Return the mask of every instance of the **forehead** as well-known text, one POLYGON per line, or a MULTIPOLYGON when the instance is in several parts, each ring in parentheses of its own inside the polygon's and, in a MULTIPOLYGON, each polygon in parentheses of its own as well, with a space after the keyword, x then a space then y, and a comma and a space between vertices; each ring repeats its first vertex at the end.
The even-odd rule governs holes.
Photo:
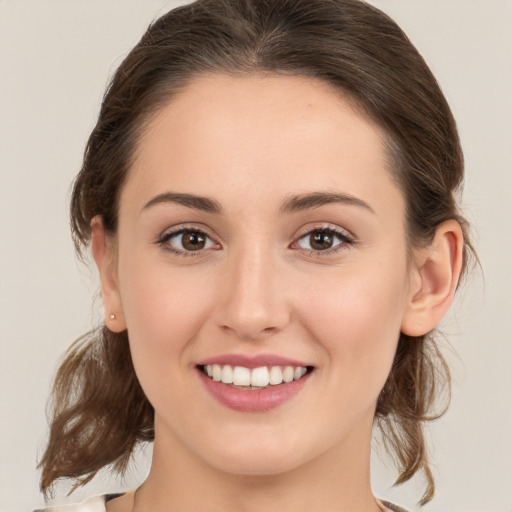
POLYGON ((279 199, 285 194, 337 189, 356 196, 376 196, 387 189, 401 201, 401 195, 395 186, 387 168, 386 135, 377 125, 354 109, 352 103, 337 91, 316 79, 293 76, 259 75, 243 76, 209 75, 196 78, 164 107, 153 116, 140 138, 124 196, 130 195, 130 201, 142 201, 166 190, 217 196, 220 201, 242 194, 247 206, 253 197, 257 204, 263 195, 267 198, 273 194, 279 199))

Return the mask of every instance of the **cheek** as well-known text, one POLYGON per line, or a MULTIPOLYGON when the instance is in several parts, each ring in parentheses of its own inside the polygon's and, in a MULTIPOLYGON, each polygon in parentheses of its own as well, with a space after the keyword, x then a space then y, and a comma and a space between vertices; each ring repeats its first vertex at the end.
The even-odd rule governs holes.
POLYGON ((398 262, 394 266, 390 261, 390 265, 373 269, 368 266, 359 271, 354 268, 341 269, 332 275, 330 280, 323 283, 309 284, 308 300, 301 305, 302 321, 325 354, 329 368, 339 381, 334 384, 345 387, 349 386, 355 390, 368 390, 374 394, 380 392, 390 370, 396 349, 406 302, 407 278, 406 265, 398 262))
POLYGON ((190 340, 194 339, 204 320, 209 316, 214 299, 211 292, 215 287, 208 284, 209 280, 208 275, 197 270, 179 271, 170 266, 157 264, 149 258, 145 261, 141 258, 137 260, 127 258, 119 268, 121 299, 126 320, 133 360, 141 382, 158 374, 164 375, 169 368, 179 366, 187 356, 190 340), (163 373, 157 370, 162 369, 163 373))

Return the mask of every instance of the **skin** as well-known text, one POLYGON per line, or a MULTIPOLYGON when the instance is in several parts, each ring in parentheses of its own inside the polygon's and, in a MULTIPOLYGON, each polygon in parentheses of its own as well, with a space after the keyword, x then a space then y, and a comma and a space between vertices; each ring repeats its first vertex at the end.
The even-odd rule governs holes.
POLYGON ((413 335, 425 334, 437 325, 451 303, 461 266, 462 236, 457 222, 449 221, 440 226, 430 247, 407 251, 404 198, 388 170, 383 131, 329 87, 313 79, 300 77, 211 75, 197 78, 153 118, 139 142, 134 163, 120 197, 118 232, 115 239, 107 239, 99 217, 92 220, 92 250, 99 269, 108 327, 114 331, 128 330, 135 368, 143 389, 155 409, 154 461, 148 478, 139 490, 107 503, 109 512, 140 510, 178 511, 205 509, 209 511, 376 511, 380 509, 371 491, 369 469, 371 434, 377 398, 390 370, 400 331, 413 335), (199 360, 223 354, 276 354, 306 362, 315 368, 303 390, 284 404, 264 413, 245 413, 229 409, 212 398, 200 381, 196 367, 199 360), (168 200, 145 207, 152 199, 168 192, 208 197, 222 208, 222 213, 207 212, 168 200), (283 212, 283 205, 292 198, 314 193, 345 194, 357 201, 340 201, 283 212), (204 250, 185 252, 180 235, 159 244, 162 234, 184 227, 203 230, 209 237, 204 250), (333 238, 334 251, 312 249, 309 233, 320 228, 336 229, 342 236, 333 238))

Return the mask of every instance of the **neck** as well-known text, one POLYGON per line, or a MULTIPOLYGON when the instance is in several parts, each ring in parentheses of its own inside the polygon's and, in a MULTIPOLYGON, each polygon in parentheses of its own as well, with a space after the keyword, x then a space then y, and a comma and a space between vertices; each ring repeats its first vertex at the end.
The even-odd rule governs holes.
POLYGON ((146 481, 137 492, 133 510, 137 512, 156 510, 163 512, 206 509, 210 512, 224 512, 228 510, 237 510, 241 512, 254 512, 264 510, 268 512, 304 512, 314 510, 326 512, 376 512, 381 510, 371 492, 370 470, 371 421, 367 429, 360 429, 352 434, 339 446, 335 447, 300 466, 283 473, 267 475, 239 475, 223 471, 213 467, 185 447, 176 439, 169 435, 157 420, 155 424, 155 440, 152 468, 146 481))

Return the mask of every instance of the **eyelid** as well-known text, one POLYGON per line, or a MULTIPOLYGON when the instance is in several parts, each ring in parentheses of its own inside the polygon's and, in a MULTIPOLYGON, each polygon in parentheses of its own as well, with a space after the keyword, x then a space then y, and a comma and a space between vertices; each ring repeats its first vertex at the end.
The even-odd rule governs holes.
POLYGON ((355 241, 356 239, 355 235, 347 229, 331 223, 327 222, 314 222, 300 228, 296 237, 299 238, 314 231, 320 231, 325 230, 334 232, 339 234, 344 237, 351 239, 355 241))
POLYGON ((294 240, 298 240, 315 231, 324 231, 331 232, 335 234, 340 236, 342 239, 346 239, 353 243, 357 243, 357 238, 352 232, 347 229, 331 223, 325 223, 320 222, 316 223, 312 223, 302 227, 298 232, 294 240))

